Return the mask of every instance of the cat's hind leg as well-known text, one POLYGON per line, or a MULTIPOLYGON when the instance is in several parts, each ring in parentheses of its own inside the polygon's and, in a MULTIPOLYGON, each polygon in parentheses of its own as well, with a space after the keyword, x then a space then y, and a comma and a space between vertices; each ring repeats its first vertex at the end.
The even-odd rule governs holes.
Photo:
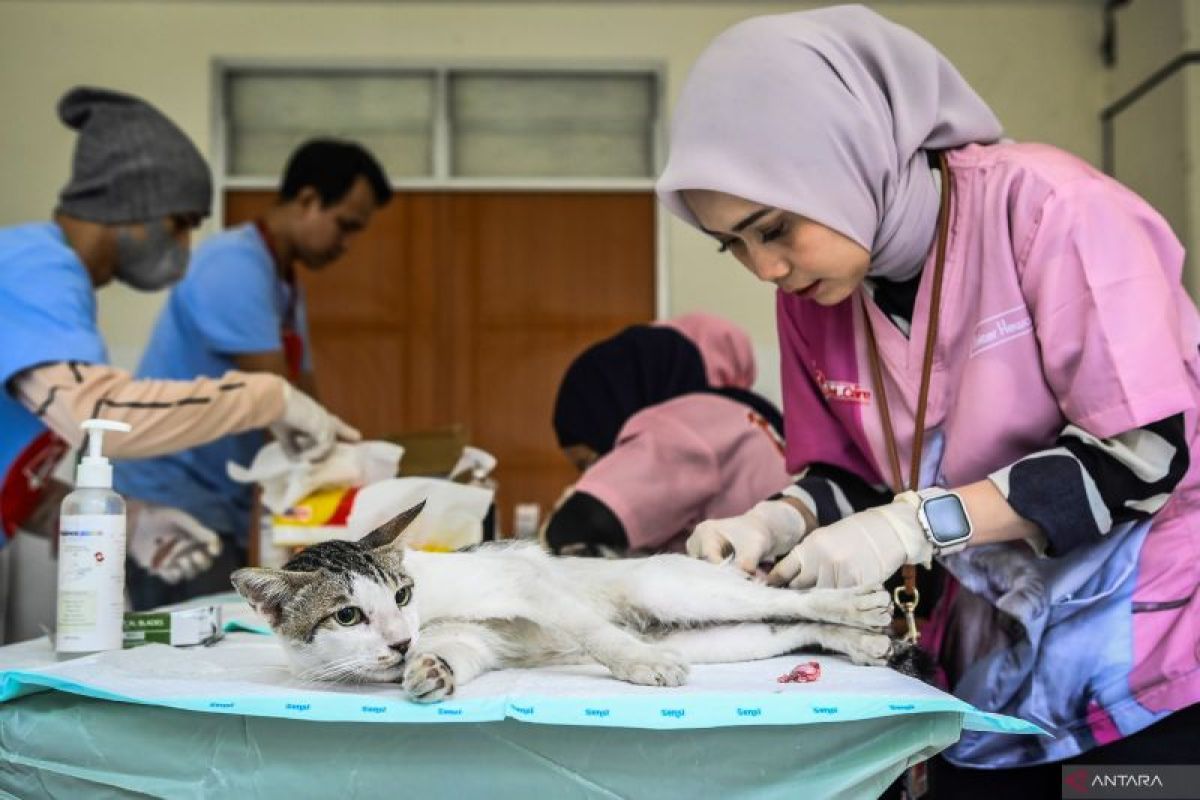
MULTIPOLYGON (((593 659, 607 668, 618 679, 637 684, 655 686, 678 686, 686 682, 688 663, 674 650, 658 642, 647 642, 597 615, 586 614, 572 619, 563 619, 560 624, 576 638, 584 652, 593 659)), ((576 617, 569 613, 565 617, 576 617)))
POLYGON ((882 629, 890 624, 892 614, 891 597, 880 587, 797 590, 770 587, 747 580, 735 568, 719 566, 686 556, 663 555, 644 559, 620 575, 620 599, 632 612, 669 624, 728 622, 791 621, 825 622, 874 630, 882 629))
POLYGON ((535 601, 538 607, 536 623, 550 630, 560 632, 574 642, 582 654, 604 666, 618 679, 642 685, 659 686, 679 686, 687 680, 688 664, 676 652, 658 642, 649 642, 610 621, 589 602, 588 595, 552 581, 538 585, 535 601))
POLYGON ((482 673, 498 667, 502 662, 505 644, 500 636, 484 624, 472 622, 439 622, 422 628, 412 649, 407 655, 401 684, 412 700, 424 703, 438 702, 453 694, 456 688, 465 684, 482 673))
POLYGON ((741 623, 670 631, 660 640, 684 656, 690 663, 727 663, 769 658, 805 648, 817 647, 846 655, 855 665, 886 666, 893 649, 892 640, 887 635, 841 625, 818 623, 741 623))

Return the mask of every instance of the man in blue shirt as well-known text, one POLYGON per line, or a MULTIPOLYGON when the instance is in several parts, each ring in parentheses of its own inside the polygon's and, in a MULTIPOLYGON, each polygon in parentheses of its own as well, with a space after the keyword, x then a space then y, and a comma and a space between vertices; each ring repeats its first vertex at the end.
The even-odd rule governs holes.
MULTIPOLYGON (((276 375, 230 371, 219 376, 182 381, 140 380, 107 365, 107 350, 97 327, 94 289, 116 279, 142 290, 162 289, 179 279, 187 267, 191 232, 210 210, 212 190, 208 166, 189 138, 155 108, 130 94, 79 86, 60 98, 59 119, 78 133, 70 180, 62 191, 52 221, 0 228, 0 459, 0 621, 4 616, 9 584, 6 541, 20 529, 47 536, 56 535, 58 502, 69 489, 50 478, 61 457, 82 441, 81 421, 95 416, 131 423, 134 432, 106 439, 106 449, 112 458, 148 457, 203 444, 231 433, 271 426, 297 458, 320 459, 341 439, 357 439, 357 433, 276 375)), ((130 502, 127 541, 129 553, 139 565, 171 581, 204 569, 221 547, 215 534, 180 510, 130 502)))
MULTIPOLYGON (((198 376, 218 376, 231 369, 275 373, 311 393, 314 384, 303 293, 294 278, 295 265, 320 270, 340 257, 356 233, 365 228, 376 210, 390 200, 391 190, 386 174, 369 152, 353 142, 317 138, 300 146, 288 160, 277 202, 262 218, 210 237, 194 252, 188 274, 174 289, 155 326, 136 374, 145 378, 188 379, 198 376)), ((128 583, 135 608, 146 608, 228 588, 230 571, 244 565, 253 496, 250 487, 232 481, 225 472, 228 461, 247 466, 266 440, 261 431, 249 431, 193 449, 150 460, 124 462, 116 466, 115 489, 124 495, 179 507, 222 536, 225 554, 209 571, 174 586, 134 568, 128 583)))

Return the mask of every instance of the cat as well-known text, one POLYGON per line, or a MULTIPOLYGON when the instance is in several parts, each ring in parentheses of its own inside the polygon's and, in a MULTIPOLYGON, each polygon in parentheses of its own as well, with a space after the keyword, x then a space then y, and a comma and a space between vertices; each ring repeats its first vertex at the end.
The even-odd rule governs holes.
POLYGON ((555 557, 533 543, 495 543, 464 552, 434 553, 406 549, 402 533, 423 508, 421 503, 355 541, 328 541, 308 547, 279 569, 243 568, 231 575, 235 588, 269 623, 283 645, 293 672, 302 679, 353 682, 399 682, 413 701, 438 702, 485 671, 503 668, 599 662, 620 680, 651 686, 683 685, 691 663, 716 663, 762 659, 813 646, 845 654, 856 664, 885 665, 899 648, 885 632, 893 616, 890 598, 880 587, 799 591, 769 587, 746 580, 738 570, 675 554, 625 560, 555 557))

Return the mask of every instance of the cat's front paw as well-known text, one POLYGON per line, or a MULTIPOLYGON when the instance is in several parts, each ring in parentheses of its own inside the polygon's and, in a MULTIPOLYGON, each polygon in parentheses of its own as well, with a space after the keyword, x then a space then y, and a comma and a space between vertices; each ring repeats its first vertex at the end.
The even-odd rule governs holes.
POLYGON ((419 654, 412 657, 405 669, 402 681, 402 685, 412 701, 423 703, 439 702, 453 694, 455 687, 454 672, 445 660, 433 654, 419 654))
POLYGON ((651 648, 648 652, 627 660, 621 660, 608 665, 614 677, 634 684, 666 687, 683 685, 686 681, 690 667, 679 655, 665 648, 651 648))

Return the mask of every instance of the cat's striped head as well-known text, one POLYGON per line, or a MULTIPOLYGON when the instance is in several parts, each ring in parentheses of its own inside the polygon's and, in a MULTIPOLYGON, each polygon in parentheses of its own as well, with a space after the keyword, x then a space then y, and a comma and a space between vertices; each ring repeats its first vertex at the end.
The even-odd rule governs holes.
POLYGON ((413 597, 413 580, 404 570, 401 534, 422 510, 424 503, 409 509, 356 542, 330 541, 307 547, 279 569, 247 568, 238 570, 230 577, 236 589, 268 622, 281 641, 296 675, 312 680, 393 682, 401 676, 406 652, 415 644, 420 623, 413 597))

